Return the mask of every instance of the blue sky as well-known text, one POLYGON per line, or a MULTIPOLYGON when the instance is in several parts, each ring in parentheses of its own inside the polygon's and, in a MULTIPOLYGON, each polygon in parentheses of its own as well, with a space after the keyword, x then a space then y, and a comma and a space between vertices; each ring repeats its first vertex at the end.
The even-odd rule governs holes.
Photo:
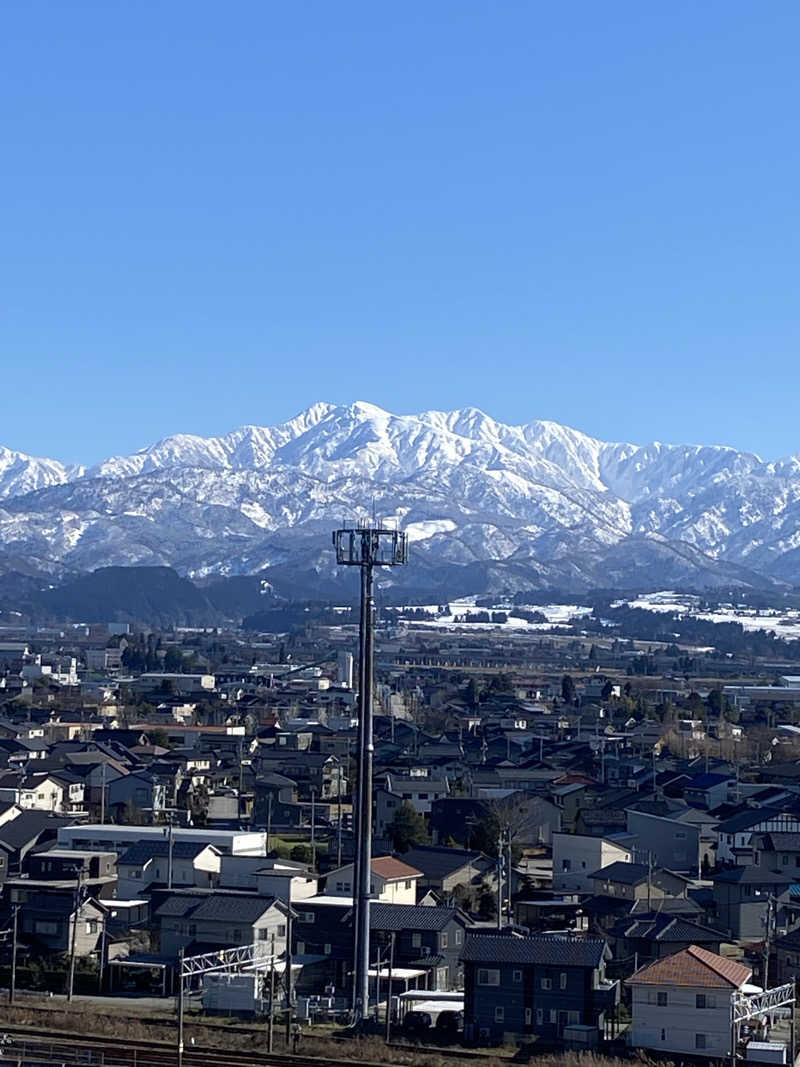
POLYGON ((244 423, 271 424, 317 401, 366 399, 398 412, 475 405, 508 422, 548 417, 609 439, 724 442, 772 456, 799 452, 798 373, 799 6, 794 2, 619 3, 456 2, 362 3, 172 0, 167 4, 98 0, 6 0, 0 37, 0 138, 0 360, 3 388, 0 444, 78 462, 131 450, 172 432, 220 433, 244 423))

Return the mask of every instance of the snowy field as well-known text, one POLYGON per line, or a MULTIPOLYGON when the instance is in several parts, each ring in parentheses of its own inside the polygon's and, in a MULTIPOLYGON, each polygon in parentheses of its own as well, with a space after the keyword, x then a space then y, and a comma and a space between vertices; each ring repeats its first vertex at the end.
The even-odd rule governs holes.
POLYGON ((664 591, 641 596, 634 600, 616 602, 613 606, 621 606, 625 603, 630 607, 643 609, 654 612, 675 612, 682 616, 688 616, 715 623, 738 623, 747 631, 764 631, 786 639, 800 638, 800 611, 796 610, 780 611, 776 609, 767 609, 757 610, 727 605, 713 612, 702 612, 698 610, 700 600, 697 596, 685 595, 671 591, 664 591))
POLYGON ((440 614, 439 605, 423 605, 420 610, 426 611, 430 617, 426 620, 410 619, 403 620, 409 627, 449 629, 466 627, 470 630, 510 630, 520 632, 532 632, 556 629, 569 629, 570 620, 592 614, 592 607, 574 604, 524 605, 505 604, 501 601, 490 609, 476 607, 476 596, 449 601, 450 614, 440 614), (473 615, 483 611, 507 613, 515 608, 544 615, 547 621, 543 623, 509 616, 505 623, 482 622, 466 623, 458 620, 465 615, 473 615))

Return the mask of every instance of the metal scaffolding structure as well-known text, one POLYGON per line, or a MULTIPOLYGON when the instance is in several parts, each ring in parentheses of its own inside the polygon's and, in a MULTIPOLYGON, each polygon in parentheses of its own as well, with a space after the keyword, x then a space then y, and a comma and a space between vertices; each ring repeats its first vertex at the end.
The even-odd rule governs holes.
POLYGON ((790 1013, 790 1056, 789 1061, 790 1067, 794 1067, 795 1057, 795 1008, 796 996, 794 983, 789 983, 774 988, 750 994, 737 990, 731 993, 730 1010, 730 1066, 736 1067, 740 1025, 749 1020, 768 1017, 781 1009, 789 1007, 790 1013))
POLYGON ((358 765, 358 792, 356 806, 357 850, 354 874, 354 903, 355 907, 353 1017, 354 1025, 360 1025, 368 1016, 370 937, 370 895, 372 844, 372 810, 373 712, 374 616, 375 610, 373 568, 402 565, 407 562, 407 535, 397 530, 363 521, 356 526, 335 530, 332 536, 338 566, 358 566, 361 571, 361 598, 359 672, 358 765))
POLYGON ((181 978, 185 979, 207 974, 220 972, 229 973, 267 969, 271 966, 274 958, 267 941, 258 941, 251 944, 183 958, 181 978))

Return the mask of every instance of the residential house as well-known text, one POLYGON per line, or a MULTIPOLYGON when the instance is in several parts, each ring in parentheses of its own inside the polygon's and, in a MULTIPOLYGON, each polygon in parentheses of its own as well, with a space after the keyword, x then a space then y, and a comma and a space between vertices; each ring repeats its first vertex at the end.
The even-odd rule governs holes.
MULTIPOLYGON (((375 901, 370 906, 371 941, 383 957, 388 958, 394 940, 394 967, 416 971, 419 987, 448 990, 461 987, 462 978, 461 959, 466 931, 470 925, 468 917, 459 909, 431 906, 392 904, 375 901)), ((296 961, 303 964, 299 987, 306 992, 319 992, 332 983, 337 989, 348 988, 351 979, 353 956, 353 909, 351 904, 336 898, 322 896, 299 902, 293 924, 293 954, 296 961)))
POLYGON ((626 981, 632 992, 632 1021, 628 1040, 633 1047, 665 1053, 724 1060, 731 1055, 731 995, 747 986, 752 976, 752 968, 693 945, 646 965, 626 981))
POLYGON ((493 878, 496 866, 496 861, 477 851, 423 845, 412 847, 403 854, 403 861, 422 872, 417 884, 417 893, 432 890, 444 899, 452 896, 458 888, 472 889, 486 877, 493 878))
POLYGON ((791 876, 754 866, 750 867, 739 867, 719 872, 713 876, 713 895, 717 918, 716 925, 729 932, 733 940, 763 940, 769 900, 778 898, 788 887, 791 876))
POLYGON ((701 827, 681 820, 630 809, 627 810, 627 832, 635 838, 638 857, 652 856, 655 863, 669 870, 699 874, 701 827))
POLYGON ((800 833, 800 816, 784 809, 771 807, 752 807, 738 812, 723 820, 717 825, 717 864, 734 863, 750 864, 753 859, 751 840, 753 834, 774 831, 800 833))
MULTIPOLYGON (((404 904, 417 904, 417 886, 423 872, 393 856, 374 857, 371 862, 371 870, 372 874, 370 892, 372 897, 385 903, 404 904)), ((330 895, 352 897, 354 890, 355 864, 351 863, 328 873, 324 893, 330 895)))
POLYGON ((135 899, 145 894, 155 885, 176 888, 212 888, 218 883, 221 855, 219 850, 203 841, 145 840, 133 845, 120 855, 118 863, 119 880, 118 895, 121 899, 135 899))
POLYGON ((615 862, 632 862, 633 857, 631 848, 621 843, 604 838, 558 832, 553 835, 553 889, 555 893, 572 892, 592 893, 595 889, 593 874, 615 862))
POLYGON ((672 872, 642 864, 622 861, 616 861, 589 876, 595 885, 595 893, 624 900, 647 899, 654 900, 666 897, 675 897, 685 895, 689 883, 687 879, 672 872))
POLYGON ((154 917, 158 924, 161 954, 175 957, 181 949, 190 954, 249 945, 265 941, 274 946, 278 956, 286 950, 288 904, 276 899, 255 894, 216 890, 212 891, 186 890, 164 894, 159 904, 154 897, 154 917))
POLYGON ((465 1039, 474 1043, 538 1037, 548 1040, 561 1039, 569 1026, 589 1026, 600 1030, 618 1001, 619 984, 605 978, 605 964, 611 958, 608 946, 604 940, 552 936, 473 932, 468 934, 464 949, 465 1039))

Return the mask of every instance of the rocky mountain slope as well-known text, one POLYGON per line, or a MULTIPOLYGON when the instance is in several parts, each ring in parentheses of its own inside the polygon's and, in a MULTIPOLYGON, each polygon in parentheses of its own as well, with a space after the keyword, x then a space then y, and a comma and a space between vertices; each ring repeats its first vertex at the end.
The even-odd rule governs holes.
POLYGON ((331 528, 372 512, 400 523, 412 539, 412 565, 384 578, 413 587, 475 592, 502 587, 579 589, 588 586, 763 584, 800 581, 800 457, 773 462, 723 446, 606 443, 550 421, 508 427, 476 409, 397 416, 364 402, 342 407, 320 403, 276 428, 246 426, 218 438, 178 434, 130 456, 113 457, 87 469, 0 449, 0 550, 7 558, 36 560, 39 569, 80 573, 107 566, 167 565, 192 578, 270 572, 301 584, 303 594, 336 581, 328 540, 331 528))

